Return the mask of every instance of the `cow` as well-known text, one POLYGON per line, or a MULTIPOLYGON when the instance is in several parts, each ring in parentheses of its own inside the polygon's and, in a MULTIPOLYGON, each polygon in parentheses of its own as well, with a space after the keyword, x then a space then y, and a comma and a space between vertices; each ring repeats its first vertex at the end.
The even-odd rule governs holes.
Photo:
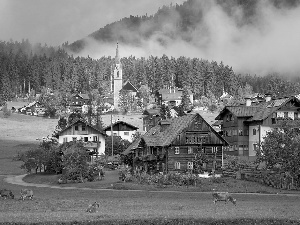
POLYGON ((0 196, 5 199, 8 198, 14 199, 14 196, 11 190, 3 189, 1 190, 0 191, 0 196))
POLYGON ((33 191, 29 189, 22 189, 20 193, 21 193, 21 199, 24 200, 26 199, 24 198, 28 198, 32 200, 33 200, 33 191))
POLYGON ((233 198, 230 193, 226 192, 213 192, 212 195, 214 199, 214 203, 215 205, 217 201, 225 201, 225 204, 229 201, 233 203, 235 206, 236 204, 236 199, 233 198))
POLYGON ((93 213, 97 212, 97 208, 99 208, 100 204, 96 202, 92 203, 94 204, 89 205, 86 211, 86 212, 93 213))

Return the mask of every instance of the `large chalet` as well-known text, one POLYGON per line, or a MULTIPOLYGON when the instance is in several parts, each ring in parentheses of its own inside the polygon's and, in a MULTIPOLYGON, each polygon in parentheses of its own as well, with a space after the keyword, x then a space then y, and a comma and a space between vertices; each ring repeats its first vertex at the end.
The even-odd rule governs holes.
POLYGON ((133 154, 133 164, 135 170, 142 170, 148 172, 169 172, 173 171, 180 172, 184 172, 193 169, 193 162, 196 153, 203 154, 207 157, 208 161, 202 165, 204 170, 212 170, 221 168, 222 164, 222 156, 223 148, 229 144, 198 114, 189 114, 189 115, 161 121, 140 138, 135 141, 125 150, 124 154, 133 154))
POLYGON ((224 153, 230 155, 234 155, 244 159, 253 160, 256 158, 256 152, 264 139, 268 131, 271 131, 282 119, 299 120, 300 102, 295 96, 272 99, 270 95, 267 95, 264 100, 254 101, 250 98, 246 99, 246 104, 239 106, 226 106, 215 119, 222 121, 222 130, 224 138, 230 145, 224 153))

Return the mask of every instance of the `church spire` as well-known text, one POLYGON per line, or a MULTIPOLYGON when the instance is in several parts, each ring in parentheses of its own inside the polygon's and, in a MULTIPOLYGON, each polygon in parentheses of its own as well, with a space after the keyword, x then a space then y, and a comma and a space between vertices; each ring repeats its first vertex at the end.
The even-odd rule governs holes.
POLYGON ((115 62, 116 64, 120 64, 119 50, 118 47, 118 41, 117 43, 116 53, 115 62))

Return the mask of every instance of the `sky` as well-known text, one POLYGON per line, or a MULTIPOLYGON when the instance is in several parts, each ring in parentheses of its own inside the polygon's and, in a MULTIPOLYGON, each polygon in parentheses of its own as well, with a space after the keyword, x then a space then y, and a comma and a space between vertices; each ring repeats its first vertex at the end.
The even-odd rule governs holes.
POLYGON ((157 12, 158 8, 164 5, 169 5, 171 2, 181 4, 185 0, 0 0, 0 40, 7 41, 11 39, 15 41, 20 41, 27 38, 31 43, 45 43, 53 46, 60 45, 67 41, 70 43, 83 38, 107 24, 117 21, 125 17, 141 15, 151 15, 157 12))
MULTIPOLYGON (((239 26, 242 19, 240 9, 236 7, 230 17, 212 0, 198 0, 196 7, 205 7, 204 20, 195 30, 190 33, 191 37, 189 44, 179 38, 172 41, 162 34, 155 34, 148 40, 142 40, 142 46, 138 47, 119 45, 119 50, 121 57, 129 56, 146 57, 150 55, 161 56, 165 54, 176 58, 181 56, 201 58, 231 66, 235 72, 262 75, 273 73, 279 73, 287 76, 292 75, 300 76, 300 7, 288 8, 275 8, 266 1, 260 1, 256 14, 256 20, 252 23, 239 26), (165 39, 167 45, 161 46, 159 40, 165 39)), ((9 39, 19 41, 26 38, 32 43, 36 42, 49 45, 60 45, 65 42, 71 43, 75 41, 86 37, 107 24, 117 21, 125 17, 141 15, 153 15, 162 5, 177 4, 181 4, 186 0, 0 0, 0 40, 9 41, 9 39)), ((89 40, 89 45, 78 55, 99 58, 103 56, 114 56, 116 45, 96 42, 95 40, 89 40)), ((166 29, 177 29, 171 26, 166 25, 166 29)), ((174 15, 174 20, 178 19, 178 15, 174 15)))

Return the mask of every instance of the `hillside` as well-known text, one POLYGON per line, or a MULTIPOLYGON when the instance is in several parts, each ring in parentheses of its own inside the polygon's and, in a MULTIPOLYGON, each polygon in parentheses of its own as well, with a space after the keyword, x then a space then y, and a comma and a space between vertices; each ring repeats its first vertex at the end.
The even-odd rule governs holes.
MULTIPOLYGON (((99 42, 110 43, 116 43, 117 41, 124 44, 135 46, 140 46, 145 41, 153 40, 164 46, 176 39, 195 45, 206 44, 205 40, 209 38, 209 32, 207 32, 207 24, 204 20, 204 16, 208 8, 212 4, 205 0, 188 0, 181 5, 177 5, 164 6, 157 11, 154 15, 130 16, 107 25, 92 33, 85 38, 74 42, 69 45, 64 45, 66 49, 76 53, 81 52, 88 44, 90 38, 99 42), (197 37, 197 43, 193 40, 196 33, 200 34, 197 37)), ((257 17, 261 2, 257 0, 216 0, 215 3, 227 16, 235 21, 238 27, 242 28, 250 24, 254 25, 259 22, 257 17), (235 20, 236 13, 237 8, 239 11, 239 19, 235 20)), ((299 0, 268 0, 269 4, 276 9, 288 9, 298 6, 300 2, 299 0)))

